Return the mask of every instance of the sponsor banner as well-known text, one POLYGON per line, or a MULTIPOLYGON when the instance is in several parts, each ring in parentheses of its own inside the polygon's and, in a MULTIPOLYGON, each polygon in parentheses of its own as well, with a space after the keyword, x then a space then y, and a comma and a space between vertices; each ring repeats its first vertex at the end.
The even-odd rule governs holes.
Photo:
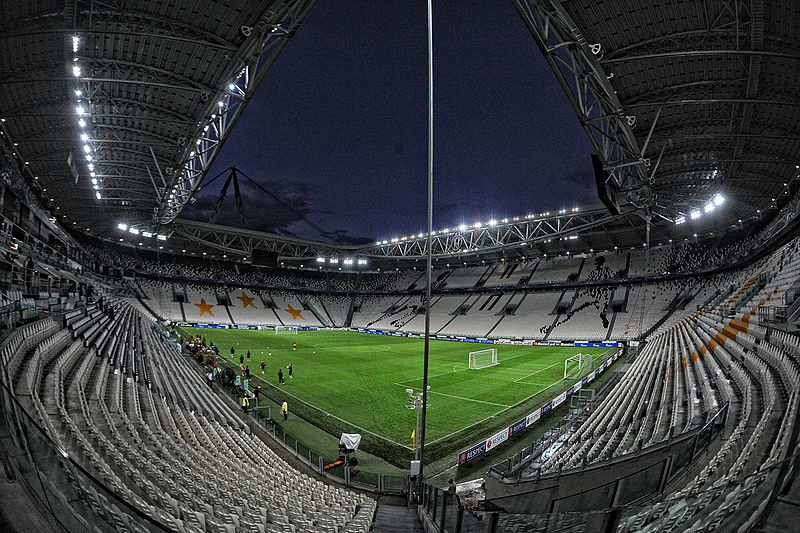
POLYGON ((620 343, 616 341, 575 341, 574 344, 575 347, 603 347, 607 348, 614 347, 619 347, 620 343))
POLYGON ((461 465, 466 463, 478 457, 486 452, 486 440, 464 451, 459 454, 458 464, 461 465))
POLYGON ((529 414, 526 418, 526 426, 530 426, 540 419, 541 414, 541 410, 539 409, 529 414))
MULTIPOLYGON (((568 397, 575 393, 575 385, 571 386, 566 390, 566 396, 568 397)), ((579 381, 578 383, 580 383, 579 381)))
POLYGON ((175 324, 179 327, 190 327, 193 325, 187 322, 178 322, 175 324))
POLYGON ((572 393, 571 391, 570 395, 577 393, 582 387, 582 381, 578 381, 578 382, 574 384, 571 388, 572 393))
POLYGON ((198 328, 220 329, 228 329, 228 325, 224 324, 212 324, 200 323, 196 323, 192 326, 198 328))
POLYGON ((512 436, 523 431, 527 426, 527 419, 523 419, 511 425, 508 429, 509 436, 512 436))
POLYGON ((590 373, 582 379, 582 384, 585 385, 589 383, 595 379, 596 375, 596 371, 593 371, 590 373))
POLYGON ((509 436, 509 428, 506 428, 489 438, 486 442, 486 450, 487 452, 507 440, 509 436))
POLYGON ((560 394, 553 399, 552 404, 553 408, 554 408, 563 403, 566 399, 567 395, 566 391, 560 394))
POLYGON ((553 407, 553 401, 551 400, 544 404, 541 408, 541 414, 544 415, 548 414, 552 409, 553 407))

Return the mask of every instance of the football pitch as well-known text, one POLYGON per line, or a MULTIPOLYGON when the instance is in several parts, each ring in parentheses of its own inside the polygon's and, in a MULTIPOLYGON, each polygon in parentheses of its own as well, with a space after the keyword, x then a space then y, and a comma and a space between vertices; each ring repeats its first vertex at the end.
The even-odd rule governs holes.
MULTIPOLYGON (((238 365, 239 356, 251 352, 249 367, 252 374, 279 388, 292 410, 293 401, 301 400, 337 418, 403 446, 411 446, 411 434, 416 422, 415 411, 407 408, 406 388, 422 389, 423 341, 419 339, 341 331, 300 331, 295 335, 266 330, 237 330, 182 328, 185 333, 202 335, 219 347, 221 356, 238 365), (279 387, 277 373, 279 367, 283 369, 286 384, 279 387), (295 376, 289 380, 286 368, 290 362, 295 376), (261 374, 260 362, 267 361, 266 373, 261 374), (297 342, 297 350, 292 349, 292 342, 297 342), (236 352, 233 357, 230 352, 232 346, 236 352)), ((487 431, 492 430, 489 419, 517 404, 535 396, 543 402, 573 383, 563 379, 565 359, 578 353, 592 355, 595 365, 612 352, 604 348, 493 345, 498 351, 499 365, 478 370, 468 369, 468 352, 486 349, 487 345, 447 341, 430 341, 429 394, 427 422, 427 441, 435 441, 476 423, 487 420, 487 431)))

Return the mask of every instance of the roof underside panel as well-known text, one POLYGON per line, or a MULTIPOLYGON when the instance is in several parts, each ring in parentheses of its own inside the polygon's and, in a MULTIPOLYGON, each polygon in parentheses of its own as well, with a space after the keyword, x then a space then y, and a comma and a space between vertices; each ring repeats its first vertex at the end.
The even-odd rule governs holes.
POLYGON ((717 192, 734 201, 717 215, 721 225, 770 207, 780 195, 789 194, 796 177, 800 151, 800 8, 798 2, 661 0, 645 2, 630 0, 566 0, 561 3, 575 22, 587 44, 599 44, 601 52, 595 55, 618 97, 624 114, 635 119, 634 133, 640 146, 648 146, 643 156, 651 161, 661 159, 654 176, 655 207, 674 217, 702 207, 717 192))
POLYGON ((255 90, 254 71, 270 36, 289 39, 301 21, 292 19, 290 27, 280 27, 291 13, 307 13, 313 0, 234 0, 104 1, 77 0, 64 2, 19 0, 0 4, 0 115, 3 129, 27 162, 41 194, 66 221, 104 231, 118 218, 150 225, 166 207, 177 214, 199 185, 208 165, 197 165, 191 180, 184 180, 182 170, 192 157, 203 155, 206 164, 213 158, 211 148, 205 155, 192 151, 199 137, 213 137, 214 145, 220 145, 236 120, 225 112, 239 108, 237 99, 244 101, 249 89, 255 90), (71 154, 75 164, 72 170, 66 163, 71 154), (217 107, 222 97, 225 108, 217 107))

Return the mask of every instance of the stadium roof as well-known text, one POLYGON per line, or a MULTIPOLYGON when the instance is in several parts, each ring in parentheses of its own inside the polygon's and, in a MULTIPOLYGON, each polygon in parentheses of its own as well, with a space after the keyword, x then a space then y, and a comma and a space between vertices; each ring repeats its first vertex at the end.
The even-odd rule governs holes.
POLYGON ((316 0, 252 1, 245 0, 146 2, 36 1, 3 2, 0 6, 0 115, 3 131, 30 172, 33 185, 61 219, 103 231, 112 231, 111 222, 123 213, 126 219, 158 225, 170 222, 191 197, 266 72, 302 22, 316 0))
MULTIPOLYGON (((620 195, 623 213, 615 218, 598 206, 586 206, 578 213, 540 217, 438 235, 436 252, 441 255, 543 253, 554 241, 585 250, 640 246, 649 239, 653 244, 748 224, 795 192, 800 158, 800 5, 792 1, 725 1, 511 0, 562 86, 620 195), (725 198, 725 207, 715 210, 714 195, 725 198)), ((173 234, 182 245, 209 245, 232 252, 267 246, 289 256, 354 253, 387 258, 421 258, 421 235, 356 249, 174 219, 188 202, 262 77, 309 12, 315 0, 201 2, 178 0, 169 3, 17 1, 0 4, 0 125, 7 148, 14 151, 31 183, 61 221, 111 236, 120 214, 131 223, 173 234)))
POLYGON ((800 50, 796 39, 800 32, 800 7, 795 1, 703 1, 662 0, 655 2, 604 0, 513 0, 528 28, 557 75, 606 168, 629 201, 673 219, 703 208, 716 193, 735 202, 723 222, 732 222, 769 207, 788 192, 797 176, 800 158, 800 50))

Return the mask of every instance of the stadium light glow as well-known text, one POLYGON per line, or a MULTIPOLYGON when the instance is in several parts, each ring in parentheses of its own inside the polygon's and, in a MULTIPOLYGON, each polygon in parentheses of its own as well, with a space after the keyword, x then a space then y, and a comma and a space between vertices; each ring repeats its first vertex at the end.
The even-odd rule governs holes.
POLYGON ((461 231, 465 231, 467 229, 467 225, 465 224, 461 224, 458 226, 458 230, 461 231))
POLYGON ((73 52, 77 52, 79 47, 80 41, 80 40, 79 36, 73 34, 72 39, 72 46, 73 52))
POLYGON ((119 223, 116 228, 123 231, 127 231, 128 230, 128 226, 127 225, 123 223, 119 223))
POLYGON ((326 259, 323 257, 317 257, 316 260, 317 263, 325 263, 326 259))
POLYGON ((353 263, 353 259, 348 258, 343 260, 343 264, 348 265, 352 265, 353 263))
POLYGON ((81 133, 80 137, 82 141, 88 141, 89 137, 87 133, 81 133))
POLYGON ((711 212, 715 209, 715 204, 714 206, 713 202, 708 202, 710 203, 705 204, 704 208, 704 212, 706 213, 710 213, 711 212))
POLYGON ((102 199, 100 192, 96 192, 96 198, 98 199, 102 199))
POLYGON ((72 70, 73 75, 76 77, 80 77, 81 75, 81 68, 77 65, 73 65, 72 70))
POLYGON ((359 264, 357 265, 365 265, 367 264, 367 260, 365 259, 358 259, 357 263, 359 264))
POLYGON ((80 97, 82 95, 82 91, 78 89, 74 90, 75 96, 80 97))
POLYGON ((328 261, 332 264, 338 264, 339 262, 338 258, 332 258, 328 261))
POLYGON ((76 107, 76 113, 80 116, 84 115, 85 113, 83 106, 79 105, 77 106, 76 107))
POLYGON ((713 203, 715 206, 719 206, 723 204, 725 200, 724 196, 717 194, 716 193, 712 199, 713 203))
POLYGON ((138 235, 140 234, 140 231, 137 229, 132 227, 128 229, 131 234, 138 235))
POLYGON ((143 237, 147 238, 151 238, 153 237, 153 233, 148 231, 143 231, 142 234, 143 237))
POLYGON ((78 122, 79 126, 82 128, 86 126, 86 123, 84 119, 80 119, 78 122))
POLYGON ((678 225, 682 224, 686 222, 686 220, 685 216, 677 216, 675 220, 675 224, 678 225))
POLYGON ((701 212, 696 210, 690 213, 690 218, 693 220, 695 220, 701 216, 701 212))
POLYGON ((157 236, 157 240, 164 241, 168 240, 167 239, 167 236, 162 234, 158 234, 157 236))

